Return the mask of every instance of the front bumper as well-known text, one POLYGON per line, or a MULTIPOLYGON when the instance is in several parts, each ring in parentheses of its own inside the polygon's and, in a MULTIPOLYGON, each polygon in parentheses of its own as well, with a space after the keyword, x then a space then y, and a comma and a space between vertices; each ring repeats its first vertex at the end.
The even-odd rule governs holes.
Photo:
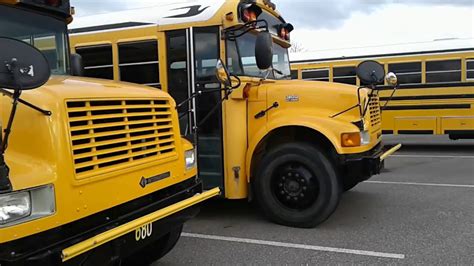
POLYGON ((108 210, 82 219, 78 221, 41 233, 21 239, 5 243, 0 245, 0 265, 55 265, 64 262, 71 265, 102 265, 112 263, 114 260, 128 256, 163 236, 193 217, 198 214, 199 208, 197 204, 220 193, 218 189, 202 193, 202 184, 193 177, 183 182, 108 210), (154 233, 141 240, 136 239, 136 232, 142 228, 148 228, 154 233))
POLYGON ((340 161, 344 174, 344 178, 348 178, 360 182, 369 179, 371 176, 379 174, 384 165, 384 161, 388 156, 392 154, 402 146, 399 144, 387 150, 382 144, 379 144, 372 149, 363 153, 353 154, 349 154, 340 156, 340 161))

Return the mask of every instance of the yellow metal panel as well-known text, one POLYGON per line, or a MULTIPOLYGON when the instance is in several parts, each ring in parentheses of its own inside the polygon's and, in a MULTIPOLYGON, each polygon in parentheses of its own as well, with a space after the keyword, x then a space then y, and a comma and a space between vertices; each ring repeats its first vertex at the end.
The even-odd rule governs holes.
POLYGON ((437 121, 436 117, 396 117, 395 120, 395 127, 397 132, 401 131, 402 130, 431 130, 435 132, 437 127, 437 121))
POLYGON ((441 128, 442 134, 445 134, 445 131, 452 130, 473 130, 474 128, 474 112, 470 112, 473 116, 459 117, 442 117, 441 120, 441 128))

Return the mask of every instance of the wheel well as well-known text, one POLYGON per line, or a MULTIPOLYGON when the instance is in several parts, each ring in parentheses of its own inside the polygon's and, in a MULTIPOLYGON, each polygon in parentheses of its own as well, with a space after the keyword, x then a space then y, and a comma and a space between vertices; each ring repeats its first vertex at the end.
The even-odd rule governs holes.
POLYGON ((267 151, 281 144, 285 143, 298 141, 299 142, 307 142, 317 147, 321 151, 328 156, 328 157, 333 163, 337 163, 337 153, 333 145, 325 135, 313 129, 300 126, 288 126, 279 128, 273 130, 262 139, 255 149, 252 158, 250 172, 250 177, 252 178, 259 163, 266 151, 267 151))

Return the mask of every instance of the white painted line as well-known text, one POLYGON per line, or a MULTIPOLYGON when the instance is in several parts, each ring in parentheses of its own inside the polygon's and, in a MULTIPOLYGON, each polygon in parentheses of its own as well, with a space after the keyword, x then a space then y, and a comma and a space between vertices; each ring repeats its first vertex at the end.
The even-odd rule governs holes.
POLYGON ((327 252, 331 252, 360 255, 376 257, 398 259, 405 259, 405 254, 388 253, 369 251, 349 249, 329 247, 309 245, 280 242, 260 240, 243 238, 221 236, 200 234, 191 233, 187 233, 183 232, 181 236, 185 237, 214 240, 234 242, 261 245, 279 247, 301 249, 327 252))
POLYGON ((383 184, 387 184, 404 185, 408 185, 427 186, 446 187, 450 187, 469 188, 474 188, 474 185, 469 185, 451 184, 447 184, 431 183, 427 183, 407 182, 400 182, 380 181, 364 181, 364 183, 383 184))
POLYGON ((396 155, 391 155, 387 158, 394 157, 398 157, 417 158, 453 158, 470 159, 474 159, 474 156, 464 155, 417 155, 399 154, 394 154, 396 155))

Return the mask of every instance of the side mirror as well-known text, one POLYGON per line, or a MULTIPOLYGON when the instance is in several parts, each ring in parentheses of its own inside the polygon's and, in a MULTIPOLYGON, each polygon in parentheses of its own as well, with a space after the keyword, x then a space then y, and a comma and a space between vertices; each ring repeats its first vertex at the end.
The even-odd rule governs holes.
POLYGON ((70 60, 71 64, 71 75, 74 76, 78 76, 80 77, 84 75, 84 68, 82 58, 82 56, 78 54, 71 54, 70 60))
POLYGON ((366 60, 368 61, 364 61, 357 66, 356 72, 358 77, 362 82, 363 84, 374 85, 372 86, 377 85, 383 83, 385 75, 385 71, 383 65, 375 61, 371 60, 366 60))
POLYGON ((256 43, 255 46, 255 53, 256 61, 257 65, 260 70, 264 70, 268 69, 272 66, 273 58, 273 43, 271 35, 269 32, 260 32, 257 37, 256 43))
POLYGON ((226 87, 231 87, 231 81, 230 74, 227 68, 221 60, 220 59, 217 61, 216 68, 216 76, 219 81, 226 87))
POLYGON ((391 72, 389 72, 385 77, 385 79, 388 85, 392 86, 393 87, 397 86, 398 82, 398 79, 395 73, 391 72))
POLYGON ((40 87, 48 81, 51 73, 49 64, 46 58, 40 50, 24 42, 15 39, 0 37, 0 88, 4 88, 18 90, 30 90, 40 87))

